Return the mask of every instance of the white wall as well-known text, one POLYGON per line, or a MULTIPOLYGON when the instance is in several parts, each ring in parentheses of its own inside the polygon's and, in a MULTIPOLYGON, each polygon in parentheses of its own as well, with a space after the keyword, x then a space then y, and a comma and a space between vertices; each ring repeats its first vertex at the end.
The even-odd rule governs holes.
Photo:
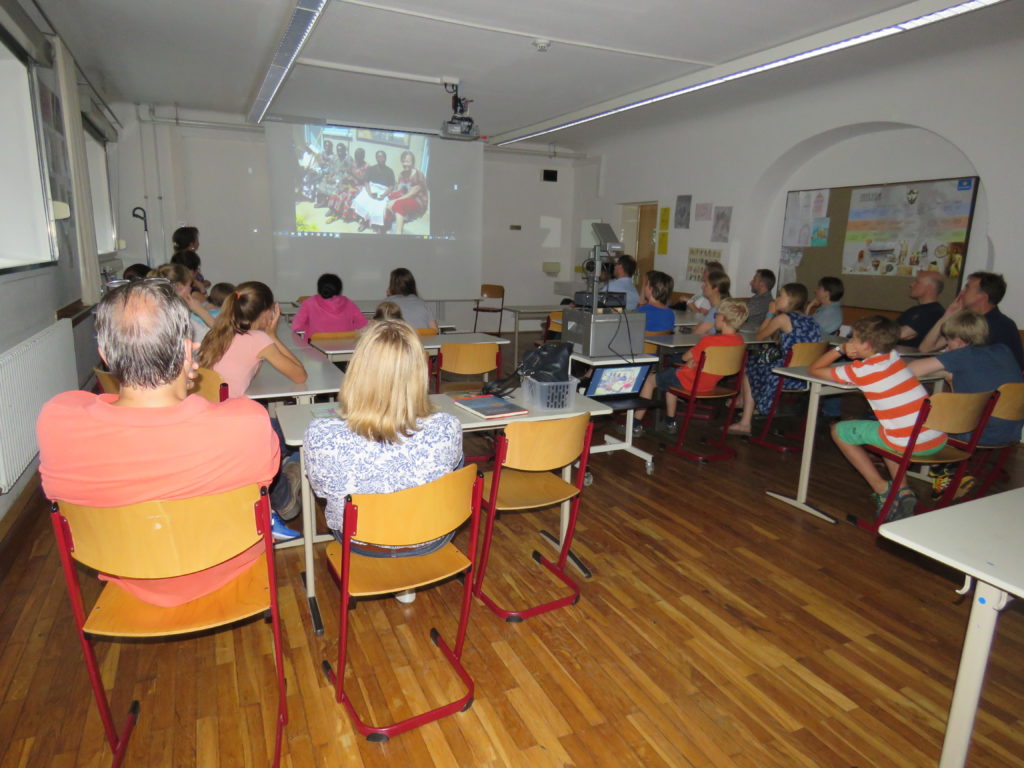
POLYGON ((602 217, 615 222, 620 203, 657 198, 662 206, 673 206, 676 194, 693 194, 693 201, 733 206, 732 236, 727 244, 710 243, 710 224, 696 224, 689 230, 670 230, 668 257, 658 257, 658 264, 680 277, 688 247, 723 247, 727 268, 741 284, 756 267, 777 264, 786 190, 978 174, 981 184, 966 270, 991 269, 1005 274, 1011 289, 1002 307, 1024 322, 1024 262, 1018 257, 1024 238, 1024 219, 1018 212, 1024 161, 1019 135, 1024 119, 1024 101, 1019 96, 1019 78, 1024 66, 1021 24, 1008 25, 1020 12, 989 10, 1007 13, 1008 24, 1001 37, 969 37, 970 23, 922 29, 914 47, 933 51, 929 56, 910 57, 896 38, 706 92, 606 121, 586 151, 603 156, 600 193, 577 195, 576 218, 602 217))

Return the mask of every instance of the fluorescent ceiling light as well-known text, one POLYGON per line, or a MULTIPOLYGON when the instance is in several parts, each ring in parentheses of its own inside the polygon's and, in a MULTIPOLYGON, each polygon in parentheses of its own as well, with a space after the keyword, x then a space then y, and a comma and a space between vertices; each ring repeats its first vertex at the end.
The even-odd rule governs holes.
POLYGON ((836 42, 735 72, 593 114, 574 120, 496 143, 498 147, 530 139, 662 101, 728 82, 883 38, 996 4, 1004 0, 969 0, 950 7, 836 42))
POLYGON ((269 66, 259 90, 249 111, 248 120, 253 123, 260 123, 292 67, 297 57, 320 17, 329 0, 297 0, 288 25, 281 39, 276 53, 269 66))

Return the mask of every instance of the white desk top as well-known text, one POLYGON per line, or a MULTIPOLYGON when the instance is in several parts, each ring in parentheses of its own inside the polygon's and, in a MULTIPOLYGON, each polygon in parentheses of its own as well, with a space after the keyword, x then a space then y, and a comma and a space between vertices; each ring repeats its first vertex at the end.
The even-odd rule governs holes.
MULTIPOLYGON (((418 337, 426 350, 438 350, 443 344, 474 344, 495 343, 502 345, 510 343, 509 339, 483 333, 450 333, 418 337)), ((352 355, 358 342, 358 337, 326 340, 313 342, 309 346, 329 357, 336 358, 352 355)))
MULTIPOLYGON (((499 429, 514 421, 534 421, 554 419, 589 411, 592 416, 612 414, 612 409, 604 403, 576 394, 572 407, 556 410, 531 410, 530 414, 496 419, 485 419, 454 404, 447 394, 432 394, 429 399, 436 410, 454 415, 461 423, 464 431, 499 429)), ((293 446, 302 445, 306 427, 314 416, 314 409, 325 409, 329 404, 308 405, 300 404, 278 407, 277 414, 287 444, 293 446)), ((519 397, 521 392, 517 390, 510 398, 514 402, 520 402, 519 397)))
POLYGON ((880 526, 879 533, 885 537, 1009 593, 1021 596, 1024 592, 1024 487, 937 510, 880 526))
POLYGON ((502 310, 515 314, 532 314, 545 315, 551 312, 563 311, 567 305, 553 304, 549 305, 505 305, 502 310))
POLYGON ((320 394, 337 394, 344 374, 320 352, 304 344, 302 348, 292 348, 293 352, 303 364, 307 372, 307 381, 300 385, 290 380, 266 362, 262 363, 259 370, 248 388, 246 395, 253 399, 262 400, 309 396, 320 394))
MULTIPOLYGON (((696 346, 704 335, 677 332, 671 335, 645 335, 645 341, 659 347, 666 349, 689 348, 696 346)), ((772 339, 762 340, 756 340, 756 331, 741 330, 740 335, 748 345, 760 345, 774 343, 772 339)))

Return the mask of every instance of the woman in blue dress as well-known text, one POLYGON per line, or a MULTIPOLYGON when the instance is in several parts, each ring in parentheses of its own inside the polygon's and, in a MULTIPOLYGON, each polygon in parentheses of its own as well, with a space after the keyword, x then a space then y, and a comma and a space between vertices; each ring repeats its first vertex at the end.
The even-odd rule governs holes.
MULTIPOLYGON (((757 340, 768 339, 776 333, 780 334, 778 346, 766 346, 754 359, 748 359, 742 388, 743 408, 740 420, 729 427, 729 434, 750 435, 753 415, 755 407, 759 413, 765 413, 769 410, 777 388, 778 375, 771 371, 783 362, 791 347, 796 343, 819 342, 823 339, 820 327, 812 317, 804 314, 808 301, 808 291, 804 285, 797 283, 788 283, 781 288, 778 298, 769 304, 769 309, 757 332, 757 340)), ((806 388, 806 382, 793 382, 793 389, 806 388)))

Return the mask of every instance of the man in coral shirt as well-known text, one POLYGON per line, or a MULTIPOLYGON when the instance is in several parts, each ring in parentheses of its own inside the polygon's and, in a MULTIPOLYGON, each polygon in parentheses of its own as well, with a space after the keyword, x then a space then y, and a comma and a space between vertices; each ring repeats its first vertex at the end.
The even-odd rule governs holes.
MULTIPOLYGON (((223 492, 254 483, 268 485, 280 468, 279 442, 261 405, 242 397, 215 404, 197 395, 188 395, 189 377, 194 368, 189 310, 168 282, 136 281, 107 293, 97 309, 98 346, 101 357, 121 383, 120 395, 71 391, 56 396, 42 408, 37 424, 42 484, 48 498, 97 507, 128 505, 149 500, 173 500, 223 492)), ((140 598, 161 605, 178 605, 215 590, 256 561, 263 545, 259 545, 209 570, 173 579, 117 580, 120 585, 140 598)), ((210 519, 210 535, 216 535, 217 521, 210 519)))

